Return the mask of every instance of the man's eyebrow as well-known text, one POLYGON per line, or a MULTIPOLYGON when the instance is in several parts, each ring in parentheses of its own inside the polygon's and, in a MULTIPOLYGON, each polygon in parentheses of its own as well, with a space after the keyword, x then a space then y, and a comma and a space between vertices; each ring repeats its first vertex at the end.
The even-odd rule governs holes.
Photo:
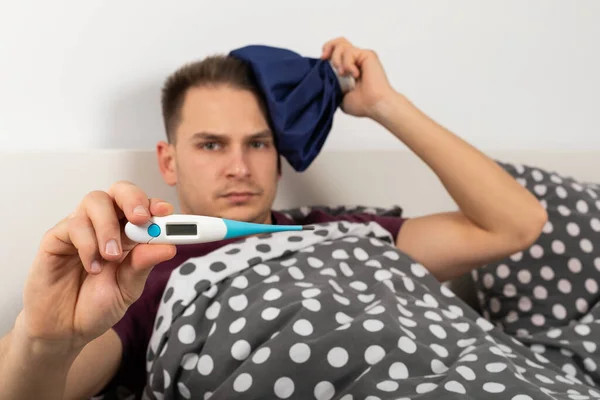
POLYGON ((257 139, 272 138, 273 135, 271 131, 269 130, 264 130, 253 134, 249 136, 252 139, 257 139))
POLYGON ((213 140, 221 140, 227 137, 225 136, 227 135, 208 132, 197 132, 192 135, 192 139, 213 140))
MULTIPOLYGON (((223 140, 227 139, 228 135, 224 134, 220 134, 211 132, 207 132, 203 131, 204 132, 198 132, 193 134, 191 139, 210 140, 223 140)), ((252 140, 259 139, 272 138, 272 133, 269 129, 261 131, 248 135, 247 138, 252 140)))

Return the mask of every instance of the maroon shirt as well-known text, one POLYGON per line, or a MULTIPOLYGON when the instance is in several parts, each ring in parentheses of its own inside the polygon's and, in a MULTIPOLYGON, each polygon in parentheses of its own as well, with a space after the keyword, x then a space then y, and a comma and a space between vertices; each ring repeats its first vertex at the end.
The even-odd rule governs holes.
MULTIPOLYGON (((205 255, 221 247, 240 239, 229 239, 216 242, 177 246, 177 253, 175 257, 165 262, 155 266, 149 275, 143 292, 139 299, 130 306, 121 320, 113 327, 122 342, 122 358, 118 372, 99 395, 103 394, 110 398, 111 394, 120 387, 119 391, 125 388, 139 398, 146 383, 146 352, 153 330, 153 326, 163 292, 172 271, 188 259, 205 255)), ((331 215, 316 209, 300 220, 293 221, 282 213, 276 211, 272 212, 273 225, 296 224, 306 225, 330 222, 334 221, 365 222, 375 221, 388 231, 396 241, 400 228, 405 219, 400 217, 380 216, 365 213, 355 214, 331 215)))

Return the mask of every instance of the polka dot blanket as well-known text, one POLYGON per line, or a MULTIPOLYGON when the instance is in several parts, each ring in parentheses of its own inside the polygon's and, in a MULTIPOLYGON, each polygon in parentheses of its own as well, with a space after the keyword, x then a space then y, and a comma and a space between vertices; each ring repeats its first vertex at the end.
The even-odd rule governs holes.
MULTIPOLYGON (((600 398, 600 392, 594 385, 567 374, 546 358, 491 324, 435 279, 424 267, 396 248, 389 233, 376 223, 333 222, 317 225, 315 231, 287 232, 247 238, 202 257, 190 259, 172 273, 161 301, 147 355, 148 382, 144 392, 145 399, 369 399, 577 399, 600 398)), ((582 323, 565 338, 577 347, 597 329, 592 325, 582 323)), ((590 355, 591 362, 600 362, 596 356, 590 355)))

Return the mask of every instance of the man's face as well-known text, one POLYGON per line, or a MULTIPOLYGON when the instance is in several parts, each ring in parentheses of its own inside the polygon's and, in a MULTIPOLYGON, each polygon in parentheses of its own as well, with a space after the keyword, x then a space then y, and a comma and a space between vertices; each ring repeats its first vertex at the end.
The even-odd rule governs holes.
POLYGON ((182 212, 186 213, 220 217, 250 222, 269 223, 272 204, 275 198, 279 174, 277 164, 278 156, 270 129, 257 100, 251 92, 225 86, 193 88, 188 90, 181 113, 181 124, 177 127, 175 145, 160 143, 157 150, 162 174, 168 184, 176 185, 182 212))

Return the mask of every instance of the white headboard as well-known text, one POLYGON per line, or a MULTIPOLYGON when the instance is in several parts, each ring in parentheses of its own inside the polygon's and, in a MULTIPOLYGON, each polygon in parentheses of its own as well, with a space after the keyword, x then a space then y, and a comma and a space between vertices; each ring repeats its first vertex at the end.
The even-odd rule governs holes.
MULTIPOLYGON (((92 150, 79 152, 34 152, 0 153, 0 168, 3 172, 1 204, 4 222, 0 234, 0 250, 3 257, 0 263, 0 336, 12 326, 14 319, 21 308, 21 290, 29 267, 36 251, 41 236, 59 220, 70 213, 87 192, 97 189, 105 190, 116 180, 130 180, 144 189, 149 196, 165 198, 178 205, 174 190, 163 183, 158 171, 154 151, 106 151, 92 150)), ((404 208, 407 217, 456 208, 437 178, 421 160, 409 151, 327 151, 322 153, 308 170, 301 174, 295 173, 285 162, 278 197, 275 204, 276 209, 306 205, 350 205, 361 204, 387 207, 395 204, 404 208)), ((588 181, 600 182, 600 152, 558 152, 514 151, 487 153, 493 158, 504 161, 514 161, 550 169, 588 181)))

